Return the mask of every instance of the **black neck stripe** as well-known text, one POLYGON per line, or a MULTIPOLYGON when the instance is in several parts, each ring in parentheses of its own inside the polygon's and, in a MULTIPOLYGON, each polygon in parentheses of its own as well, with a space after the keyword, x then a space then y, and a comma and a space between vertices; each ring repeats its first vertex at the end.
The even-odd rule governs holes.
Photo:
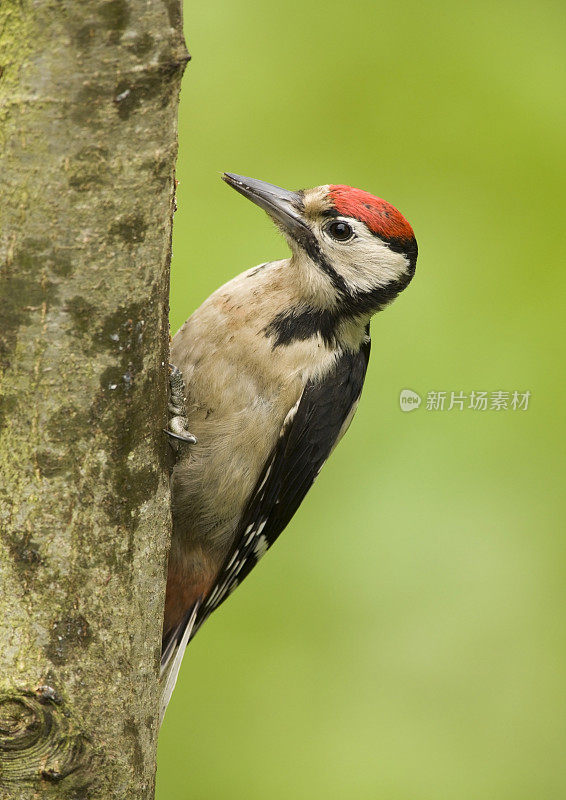
POLYGON ((381 240, 393 251, 403 254, 409 262, 407 273, 398 279, 365 292, 352 290, 344 279, 332 266, 321 250, 318 240, 311 231, 305 230, 297 241, 311 259, 330 279, 338 295, 338 306, 334 309, 318 309, 309 305, 278 313, 264 330, 266 336, 273 336, 275 340, 272 347, 287 345, 296 340, 303 340, 320 335, 327 346, 335 346, 337 325, 343 320, 366 314, 373 314, 392 302, 411 280, 414 274, 418 252, 416 240, 398 239, 381 240))
POLYGON ((273 348, 290 344, 295 341, 303 341, 320 335, 327 346, 332 347, 336 345, 336 329, 340 317, 338 312, 307 306, 301 309, 295 309, 281 312, 274 317, 264 330, 265 336, 274 337, 273 348))
POLYGON ((340 296, 338 306, 333 309, 318 309, 308 305, 281 312, 274 317, 264 330, 265 336, 274 337, 273 347, 286 345, 298 340, 304 340, 320 335, 327 346, 335 346, 337 327, 344 320, 367 314, 373 314, 390 304, 409 283, 413 277, 417 255, 415 242, 414 254, 409 255, 405 250, 401 251, 411 261, 407 273, 398 279, 364 292, 353 292, 337 273, 327 271, 325 258, 323 264, 316 262, 330 277, 340 296), (337 286, 332 274, 336 275, 341 285, 337 286))

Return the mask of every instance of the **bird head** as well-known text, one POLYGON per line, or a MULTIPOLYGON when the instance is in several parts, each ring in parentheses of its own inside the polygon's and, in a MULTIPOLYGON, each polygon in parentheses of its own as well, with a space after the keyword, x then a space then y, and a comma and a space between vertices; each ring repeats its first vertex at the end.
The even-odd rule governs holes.
POLYGON ((307 190, 289 191, 265 182, 225 172, 222 179, 239 192, 266 211, 284 234, 293 253, 293 261, 299 265, 301 277, 310 294, 308 301, 321 307, 334 308, 343 314, 359 317, 369 316, 389 303, 407 286, 414 274, 417 256, 417 244, 411 226, 399 211, 389 203, 362 190, 343 185, 326 185, 307 190))

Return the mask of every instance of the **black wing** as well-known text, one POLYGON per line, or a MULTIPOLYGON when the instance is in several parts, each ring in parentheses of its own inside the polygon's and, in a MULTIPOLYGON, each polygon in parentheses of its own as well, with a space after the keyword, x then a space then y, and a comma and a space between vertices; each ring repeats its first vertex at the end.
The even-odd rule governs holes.
POLYGON ((242 581, 291 520, 337 441, 345 424, 349 423, 362 389, 370 353, 369 336, 359 352, 342 354, 329 374, 319 382, 308 382, 296 406, 288 413, 279 438, 247 504, 232 548, 225 560, 212 590, 199 609, 192 636, 207 618, 242 581))

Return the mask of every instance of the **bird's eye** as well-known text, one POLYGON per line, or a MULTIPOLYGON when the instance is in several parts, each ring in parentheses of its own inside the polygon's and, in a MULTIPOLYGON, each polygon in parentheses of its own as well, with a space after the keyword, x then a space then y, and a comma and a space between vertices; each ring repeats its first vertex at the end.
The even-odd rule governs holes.
POLYGON ((337 241, 344 242, 353 237, 353 229, 349 224, 343 221, 333 221, 327 226, 326 230, 331 237, 337 241))

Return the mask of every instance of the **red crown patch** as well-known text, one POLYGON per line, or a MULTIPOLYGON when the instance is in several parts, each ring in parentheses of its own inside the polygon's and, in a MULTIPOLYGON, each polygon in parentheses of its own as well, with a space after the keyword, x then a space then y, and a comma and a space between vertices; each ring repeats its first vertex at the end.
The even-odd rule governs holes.
POLYGON ((385 200, 378 198, 365 191, 344 185, 331 185, 329 190, 330 196, 336 210, 342 215, 352 217, 364 222, 373 233, 384 239, 394 239, 409 240, 415 237, 411 226, 401 213, 393 206, 385 200))

